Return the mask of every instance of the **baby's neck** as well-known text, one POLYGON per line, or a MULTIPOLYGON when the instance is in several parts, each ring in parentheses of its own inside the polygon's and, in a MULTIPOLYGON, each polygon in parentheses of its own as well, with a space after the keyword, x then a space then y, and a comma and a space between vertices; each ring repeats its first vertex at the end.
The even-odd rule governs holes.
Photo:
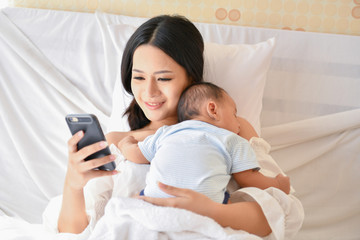
POLYGON ((165 125, 169 125, 168 126, 176 124, 178 122, 177 119, 178 118, 167 118, 169 119, 165 119, 160 121, 154 121, 150 122, 147 126, 144 127, 144 130, 155 130, 155 131, 159 128, 165 125))
POLYGON ((201 121, 214 125, 216 125, 216 122, 212 119, 210 117, 204 116, 197 116, 191 119, 192 120, 196 120, 201 121))

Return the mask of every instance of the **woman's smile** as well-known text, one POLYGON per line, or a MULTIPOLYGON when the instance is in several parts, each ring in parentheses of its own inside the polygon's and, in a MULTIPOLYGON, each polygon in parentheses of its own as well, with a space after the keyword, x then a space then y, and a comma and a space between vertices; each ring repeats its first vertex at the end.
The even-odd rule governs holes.
POLYGON ((163 102, 145 102, 145 106, 146 105, 148 109, 152 110, 156 110, 160 108, 161 108, 161 106, 165 103, 163 102))

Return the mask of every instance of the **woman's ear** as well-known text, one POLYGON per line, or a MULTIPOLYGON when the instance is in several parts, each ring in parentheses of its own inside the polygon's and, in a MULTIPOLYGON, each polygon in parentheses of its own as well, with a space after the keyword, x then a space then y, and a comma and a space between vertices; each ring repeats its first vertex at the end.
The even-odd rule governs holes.
POLYGON ((215 101, 209 101, 206 106, 207 113, 209 117, 213 120, 219 120, 219 112, 218 112, 219 110, 218 106, 215 101))

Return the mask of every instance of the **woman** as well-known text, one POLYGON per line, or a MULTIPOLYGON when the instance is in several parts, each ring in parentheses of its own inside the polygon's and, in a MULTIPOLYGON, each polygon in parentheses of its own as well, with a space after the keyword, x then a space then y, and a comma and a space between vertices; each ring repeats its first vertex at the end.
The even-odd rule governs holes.
MULTIPOLYGON (((192 23, 181 17, 160 16, 151 19, 139 27, 129 40, 124 51, 121 69, 122 82, 125 89, 135 98, 125 113, 129 116, 130 132, 112 132, 107 135, 107 143, 116 145, 125 136, 132 135, 139 141, 152 134, 160 127, 164 125, 171 125, 177 123, 176 109, 181 92, 190 84, 202 81, 204 60, 203 56, 204 44, 200 33, 192 23)), ((105 142, 97 143, 77 151, 76 145, 84 133, 78 132, 68 142, 69 155, 68 168, 64 188, 62 206, 58 221, 58 231, 63 232, 80 233, 88 226, 89 222, 85 209, 85 201, 83 189, 89 180, 94 178, 116 174, 116 172, 96 171, 91 169, 114 160, 113 155, 90 161, 83 161, 86 157, 106 146, 105 142)), ((272 231, 260 205, 256 202, 239 202, 226 205, 215 203, 205 196, 190 190, 176 188, 159 183, 160 188, 167 193, 178 197, 160 199, 144 197, 144 200, 157 205, 170 206, 186 209, 212 218, 224 227, 229 226, 235 229, 240 229, 261 236, 266 236, 272 231)), ((242 119, 241 135, 248 140, 252 137, 258 137, 252 126, 246 120, 242 119)))

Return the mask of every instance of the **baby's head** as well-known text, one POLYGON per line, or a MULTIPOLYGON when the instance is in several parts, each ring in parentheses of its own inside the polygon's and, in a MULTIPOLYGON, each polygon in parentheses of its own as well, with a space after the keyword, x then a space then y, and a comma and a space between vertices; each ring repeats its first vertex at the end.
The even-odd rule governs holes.
POLYGON ((177 110, 179 123, 186 120, 199 120, 204 121, 219 127, 224 128, 237 134, 240 132, 240 125, 236 115, 237 113, 236 105, 232 98, 227 94, 225 90, 209 82, 203 82, 190 85, 184 90, 179 101, 177 110))

